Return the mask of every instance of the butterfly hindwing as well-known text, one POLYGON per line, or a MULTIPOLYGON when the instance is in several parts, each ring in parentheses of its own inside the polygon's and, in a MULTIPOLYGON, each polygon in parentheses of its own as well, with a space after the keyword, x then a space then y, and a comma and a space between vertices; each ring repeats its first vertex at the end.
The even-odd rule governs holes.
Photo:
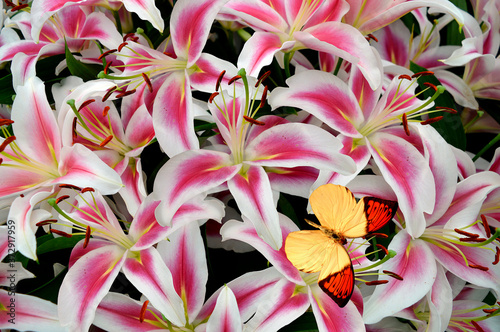
POLYGON ((338 243, 338 249, 337 262, 334 268, 323 270, 320 276, 318 283, 321 289, 333 299, 340 307, 344 307, 349 301, 353 292, 354 286, 354 273, 352 264, 349 256, 346 250, 338 243))
POLYGON ((363 203, 365 217, 367 221, 367 233, 373 232, 381 228, 388 222, 393 218, 397 211, 398 207, 398 203, 394 201, 386 200, 373 197, 365 197, 359 201, 363 203))

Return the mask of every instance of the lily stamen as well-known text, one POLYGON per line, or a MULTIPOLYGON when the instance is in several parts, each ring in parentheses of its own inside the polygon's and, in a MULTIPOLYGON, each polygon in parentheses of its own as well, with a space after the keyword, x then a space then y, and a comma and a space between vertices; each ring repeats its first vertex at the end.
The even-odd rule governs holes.
POLYGON ((105 102, 118 87, 116 86, 113 87, 109 89, 108 90, 104 95, 102 99, 102 102, 105 102))
POLYGON ((107 116, 110 109, 110 106, 105 106, 103 110, 102 114, 105 118, 107 116))
POLYGON ((376 281, 371 281, 365 282, 365 285, 370 286, 374 286, 384 284, 386 284, 390 281, 386 280, 374 280, 376 281))
POLYGON ((53 229, 51 229, 50 232, 55 234, 60 235, 67 238, 71 238, 73 235, 59 230, 53 229))
POLYGON ((59 197, 55 200, 55 203, 56 205, 60 203, 60 202, 65 200, 71 197, 68 195, 64 195, 59 197))
POLYGON ((491 230, 489 226, 488 222, 485 215, 483 214, 482 213, 481 218, 482 224, 485 230, 486 234, 486 235, 488 238, 491 237, 491 230))
POLYGON ((389 253, 388 249, 384 246, 380 244, 376 244, 376 247, 382 250, 383 252, 384 250, 385 255, 388 255, 389 253))
POLYGON ((391 277, 401 281, 404 280, 401 276, 391 271, 385 270, 382 271, 382 272, 387 275, 391 277))
POLYGON ((430 71, 421 71, 423 72, 418 72, 413 74, 411 77, 414 78, 423 76, 427 76, 434 75, 434 72, 430 71))
POLYGON ((83 249, 85 249, 88 245, 90 240, 91 230, 90 226, 87 226, 86 233, 85 232, 85 237, 83 245, 83 249))
POLYGON ((256 88, 266 79, 270 76, 271 72, 272 71, 268 71, 266 72, 260 76, 260 77, 256 83, 254 87, 256 88))
POLYGON ((59 184, 59 187, 62 188, 73 189, 79 191, 81 191, 81 188, 77 186, 70 184, 59 184))
POLYGON ((443 116, 437 116, 437 117, 426 119, 428 120, 421 121, 421 124, 424 125, 428 125, 439 121, 443 119, 443 116))
POLYGON ((80 193, 82 194, 86 192, 95 192, 95 189, 90 187, 86 187, 82 189, 80 193))
POLYGON ((500 261, 500 248, 498 247, 496 247, 496 250, 495 259, 492 264, 495 265, 497 265, 500 261))
POLYGON ((104 147, 105 146, 113 139, 113 135, 110 135, 104 139, 99 145, 100 147, 104 147))
POLYGON ((147 299, 143 304, 140 311, 139 320, 142 324, 144 322, 146 310, 147 310, 147 305, 148 307, 149 302, 147 299))
POLYGON ((402 74, 398 76, 398 79, 403 79, 410 80, 411 82, 412 78, 410 75, 404 74, 402 74))
POLYGON ((228 85, 230 85, 236 81, 242 78, 242 76, 241 75, 237 75, 233 77, 228 81, 228 85))
POLYGON ((113 61, 108 61, 110 62, 107 62, 103 70, 104 74, 106 74, 107 76, 109 68, 111 65, 113 61))
POLYGON ((117 51, 120 52, 121 52, 121 51, 124 46, 128 45, 128 43, 124 41, 125 42, 123 42, 118 46, 117 51))
POLYGON ((150 93, 154 92, 153 91, 153 86, 149 78, 145 73, 141 73, 142 76, 145 82, 150 93))
POLYGON ((98 60, 102 60, 102 58, 106 57, 108 55, 113 53, 117 51, 117 49, 113 49, 103 52, 100 56, 99 54, 98 60))
POLYGON ((435 91, 437 92, 438 90, 437 86, 433 84, 428 82, 424 82, 423 85, 424 85, 431 88, 435 91))
POLYGON ((216 82, 215 91, 219 91, 220 87, 220 85, 224 76, 226 72, 226 70, 223 70, 219 75, 217 80, 216 82))
POLYGON ((488 271, 489 269, 488 267, 480 266, 482 265, 472 264, 467 265, 471 268, 478 269, 484 271, 488 271))
POLYGON ((405 132, 407 136, 410 136, 410 132, 408 124, 407 114, 405 113, 403 113, 402 118, 402 124, 405 132))
POLYGON ((252 118, 245 115, 243 115, 243 118, 248 122, 252 124, 253 124, 261 126, 265 125, 265 123, 252 118))
POLYGON ((14 123, 14 121, 7 119, 0 119, 0 126, 9 125, 13 123, 14 123))
POLYGON ((461 230, 462 229, 454 228, 455 232, 459 233, 459 234, 467 236, 471 238, 478 238, 479 236, 479 234, 472 233, 461 230))
POLYGON ((0 146, 0 153, 3 152, 6 147, 16 139, 16 136, 13 135, 6 138, 5 139, 0 146))
POLYGON ((35 224, 38 227, 47 225, 56 223, 57 221, 57 219, 46 219, 48 220, 43 220, 35 224))

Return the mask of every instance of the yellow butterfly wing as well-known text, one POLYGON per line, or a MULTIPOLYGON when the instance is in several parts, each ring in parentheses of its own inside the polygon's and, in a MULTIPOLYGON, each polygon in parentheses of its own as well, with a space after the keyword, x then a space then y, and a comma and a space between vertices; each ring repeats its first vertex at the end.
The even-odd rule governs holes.
POLYGON ((326 259, 328 259, 331 254, 328 250, 329 242, 335 242, 319 230, 305 230, 289 233, 285 241, 285 252, 288 258, 296 268, 303 272, 312 273, 321 271, 326 259))

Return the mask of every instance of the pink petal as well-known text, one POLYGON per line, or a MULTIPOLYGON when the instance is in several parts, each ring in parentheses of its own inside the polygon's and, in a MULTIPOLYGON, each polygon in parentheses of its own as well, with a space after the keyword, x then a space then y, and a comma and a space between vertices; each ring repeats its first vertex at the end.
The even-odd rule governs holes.
POLYGON ((159 310, 169 321, 178 326, 184 326, 186 323, 183 302, 179 295, 175 291, 172 276, 168 268, 162 260, 161 256, 155 248, 150 248, 139 251, 139 257, 128 257, 123 265, 123 272, 130 281, 140 292, 146 296, 153 306, 159 310))
POLYGON ((300 167, 287 168, 281 167, 266 167, 266 171, 273 190, 292 195, 308 198, 310 194, 310 189, 314 182, 318 178, 319 172, 316 168, 310 167, 300 167))
POLYGON ((132 162, 127 164, 129 165, 120 176, 122 181, 124 185, 118 192, 124 201, 127 207, 127 211, 133 216, 134 216, 138 208, 146 196, 145 180, 143 177, 141 162, 140 158, 134 158, 132 162))
POLYGON ((155 2, 150 0, 121 0, 124 6, 128 11, 136 14, 143 20, 149 21, 155 28, 161 32, 163 32, 164 28, 164 22, 161 16, 159 9, 155 6, 155 2))
POLYGON ((288 27, 288 25, 285 19, 284 12, 286 8, 285 4, 277 2, 277 9, 274 8, 274 0, 272 5, 262 1, 258 1, 254 0, 250 1, 246 0, 232 0, 222 8, 221 13, 234 15, 238 17, 255 30, 259 31, 280 32, 285 32, 288 27))
POLYGON ((393 278, 385 277, 380 277, 380 279, 389 279, 389 283, 376 286, 375 290, 371 296, 365 304, 363 319, 366 324, 373 324, 385 317, 390 316, 399 311, 417 302, 430 291, 436 277, 436 264, 433 252, 424 241, 417 239, 413 241, 405 229, 396 234, 388 248, 395 251, 398 254, 383 265, 383 269, 391 271, 403 277, 403 280, 397 280, 393 278), (413 289, 409 293, 408 289, 413 289), (420 285, 415 288, 414 285, 420 285))
POLYGON ((208 332, 217 332, 221 331, 234 332, 242 331, 242 322, 238 308, 238 305, 234 294, 228 286, 225 286, 219 294, 215 307, 207 323, 206 330, 208 332))
POLYGON ((182 204, 191 198, 216 187, 222 184, 235 175, 240 169, 242 165, 233 165, 230 156, 221 152, 205 150, 191 150, 178 155, 168 161, 158 172, 155 183, 153 194, 156 200, 162 200, 156 211, 156 216, 160 224, 164 226, 170 224, 173 216, 182 204))
POLYGON ((278 88, 274 89, 269 100, 273 109, 283 106, 290 106, 306 110, 332 128, 347 136, 354 137, 362 137, 357 128, 363 122, 364 118, 356 97, 345 83, 335 76, 328 73, 317 71, 306 71, 297 74, 286 80, 289 88, 278 88))
POLYGON ((97 307, 100 302, 108 292, 112 284, 119 272, 126 257, 126 251, 122 248, 115 245, 110 245, 92 251, 79 259, 68 272, 64 279, 59 291, 58 302, 58 306, 59 318, 62 325, 67 327, 73 331, 87 331, 93 321, 97 307))
MULTIPOLYGON (((195 65, 198 69, 191 74, 190 75, 190 82, 193 89, 210 93, 215 92, 215 85, 221 72, 225 70, 226 72, 221 82, 221 90, 229 89, 227 82, 233 77, 237 75, 238 70, 232 63, 218 58, 208 53, 202 53, 198 59, 195 65)), ((240 85, 239 80, 232 84, 237 84, 237 90, 240 85)), ((232 85, 229 90, 232 91, 233 87, 232 85)))
POLYGON ((272 190, 265 170, 259 166, 250 166, 245 175, 237 174, 228 181, 228 186, 231 193, 234 197, 242 215, 248 218, 253 224, 258 235, 274 249, 277 250, 282 246, 282 233, 279 224, 279 217, 274 203, 272 190))

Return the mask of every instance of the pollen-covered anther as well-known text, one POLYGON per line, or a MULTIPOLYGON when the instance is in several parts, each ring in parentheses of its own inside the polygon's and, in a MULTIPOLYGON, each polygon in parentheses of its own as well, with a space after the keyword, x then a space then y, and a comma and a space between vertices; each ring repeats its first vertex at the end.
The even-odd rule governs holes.
POLYGON ((108 89, 108 90, 105 94, 102 99, 102 102, 105 102, 117 88, 117 86, 113 86, 112 88, 108 89))
POLYGON ((437 92, 438 91, 437 87, 433 84, 428 82, 424 82, 423 84, 428 87, 432 88, 433 90, 437 92))
POLYGON ((486 238, 474 238, 469 237, 465 238, 460 238, 458 239, 462 242, 474 242, 478 243, 483 242, 487 240, 486 238))
POLYGON ((113 49, 103 52, 100 56, 99 54, 98 60, 100 60, 106 56, 113 53, 117 51, 117 49, 113 49))
POLYGON ((105 106, 102 113, 103 117, 106 117, 107 116, 110 109, 110 106, 105 106))
POLYGON ((488 271, 489 269, 488 267, 480 266, 482 265, 473 264, 469 264, 470 269, 471 268, 478 269, 484 271, 488 271))
POLYGON ((458 113, 457 110, 454 109, 449 107, 441 106, 436 106, 436 108, 437 110, 452 114, 456 114, 458 113))
POLYGON ((80 193, 82 194, 86 192, 95 192, 95 189, 90 187, 86 187, 82 189, 80 193))
POLYGON ((122 98, 126 96, 130 95, 136 92, 136 89, 132 89, 134 90, 125 91, 117 94, 116 97, 118 98, 122 98))
POLYGON ((477 332, 485 332, 479 325, 479 324, 472 320, 469 322, 476 328, 477 332))
POLYGON ((55 234, 60 235, 67 238, 71 238, 73 235, 59 230, 53 229, 51 229, 50 232, 55 234))
POLYGON ((402 279, 404 278, 399 275, 391 271, 385 270, 382 271, 382 272, 387 275, 398 280, 404 280, 402 279))
POLYGON ((100 147, 104 147, 106 145, 113 139, 113 135, 110 135, 104 139, 99 145, 100 147))
POLYGON ((149 302, 147 299, 143 304, 141 308, 140 314, 139 317, 139 321, 142 323, 145 319, 145 315, 149 302))
POLYGON ((403 113, 402 118, 402 124, 405 132, 407 136, 410 136, 410 132, 408 124, 408 121, 406 113, 403 113))
POLYGON ((383 238, 388 238, 388 235, 384 233, 371 233, 366 236, 362 238, 372 237, 383 238))
POLYGON ((55 200, 55 204, 59 204, 62 201, 71 197, 68 195, 64 195, 59 197, 55 200))
POLYGON ((226 72, 226 70, 223 70, 219 75, 217 80, 216 82, 215 91, 219 91, 220 87, 220 85, 224 76, 226 72))
POLYGON ((8 0, 5 0, 6 5, 11 7, 15 7, 16 5, 12 2, 8 0))
POLYGON ((259 108, 262 108, 264 106, 267 99, 267 97, 268 87, 266 86, 265 85, 264 90, 262 96, 261 101, 259 105, 259 108))
POLYGON ((0 119, 0 126, 9 125, 13 123, 15 122, 9 119, 0 119))
POLYGON ((67 184, 63 183, 64 184, 59 184, 59 187, 62 188, 72 189, 76 190, 81 191, 81 188, 77 186, 71 184, 67 184))
POLYGON ((13 12, 21 10, 29 6, 29 4, 22 4, 18 5, 12 8, 11 11, 13 12))
POLYGON ((376 244, 376 247, 381 250, 384 251, 385 255, 388 255, 389 253, 386 247, 380 244, 376 244))
POLYGON ((106 74, 107 76, 109 68, 111 66, 112 62, 113 61, 108 61, 105 66, 103 70, 104 74, 106 74))
POLYGON ((494 312, 498 310, 496 309, 483 309, 483 313, 484 312, 488 314, 494 313, 494 312))
POLYGON ((82 103, 78 109, 78 113, 79 112, 84 108, 91 104, 91 103, 95 102, 95 99, 89 99, 82 103))
POLYGON ((478 238, 479 236, 479 234, 471 233, 466 231, 460 230, 462 229, 455 228, 454 231, 462 235, 464 235, 470 238, 478 238))
POLYGON ((384 284, 386 284, 390 281, 386 280, 375 280, 377 281, 372 281, 366 282, 364 283, 368 286, 374 286, 384 284))
POLYGON ((500 261, 500 248, 498 247, 496 247, 495 259, 492 264, 495 265, 497 265, 500 261))
POLYGON ((135 35, 135 33, 134 32, 130 32, 123 36, 122 40, 124 41, 122 42, 126 42, 128 40, 133 40, 131 39, 136 38, 135 35))
POLYGON ((5 139, 0 146, 0 152, 3 152, 4 149, 17 138, 13 135, 6 138, 5 139))
POLYGON ((72 125, 72 141, 73 139, 72 143, 74 144, 77 138, 77 136, 78 134, 76 129, 77 125, 77 118, 76 116, 73 120, 72 125))
POLYGON ((412 78, 424 76, 434 75, 434 72, 430 71, 421 71, 423 72, 419 72, 415 73, 411 76, 412 78))
POLYGON ((248 122, 252 124, 258 125, 261 126, 265 125, 265 123, 261 121, 256 120, 250 117, 244 115, 243 118, 248 122))
POLYGON ((237 75, 233 77, 228 81, 228 85, 230 85, 236 81, 242 78, 240 75, 237 75))
POLYGON ((398 76, 398 79, 406 79, 411 81, 412 79, 412 77, 411 76, 406 74, 401 74, 403 75, 398 76))
POLYGON ((483 213, 481 216, 482 223, 486 233, 486 235, 488 238, 491 237, 491 230, 489 226, 488 222, 485 215, 483 213))
POLYGON ((124 41, 125 42, 123 42, 118 46, 117 51, 120 52, 122 51, 120 50, 122 50, 124 46, 128 45, 128 43, 124 41))
POLYGON ((0 166, 3 162, 3 158, 0 158, 0 166))
POLYGON ((145 73, 141 73, 142 76, 147 86, 149 92, 152 93, 153 91, 153 86, 150 79, 145 73))
POLYGON ((39 222, 38 221, 35 225, 38 227, 43 226, 50 224, 56 223, 57 221, 57 219, 46 219, 48 220, 43 220, 39 222))
POLYGON ((258 80, 255 85, 256 88, 266 79, 270 76, 271 72, 272 71, 268 71, 266 72, 262 75, 261 76, 258 80))
POLYGON ((374 35, 370 33, 370 34, 367 35, 367 37, 365 37, 367 41, 374 40, 376 42, 378 42, 378 40, 374 35))
POLYGON ((87 226, 86 231, 85 237, 83 245, 83 249, 85 249, 88 245, 90 240, 91 230, 90 226, 87 226))
POLYGON ((443 116, 439 116, 431 118, 430 118, 426 120, 422 121, 421 122, 422 125, 428 125, 439 121, 443 119, 443 116))
POLYGON ((219 95, 219 92, 215 92, 210 95, 212 96, 210 96, 208 101, 210 102, 208 103, 212 103, 214 98, 218 95, 219 95))

